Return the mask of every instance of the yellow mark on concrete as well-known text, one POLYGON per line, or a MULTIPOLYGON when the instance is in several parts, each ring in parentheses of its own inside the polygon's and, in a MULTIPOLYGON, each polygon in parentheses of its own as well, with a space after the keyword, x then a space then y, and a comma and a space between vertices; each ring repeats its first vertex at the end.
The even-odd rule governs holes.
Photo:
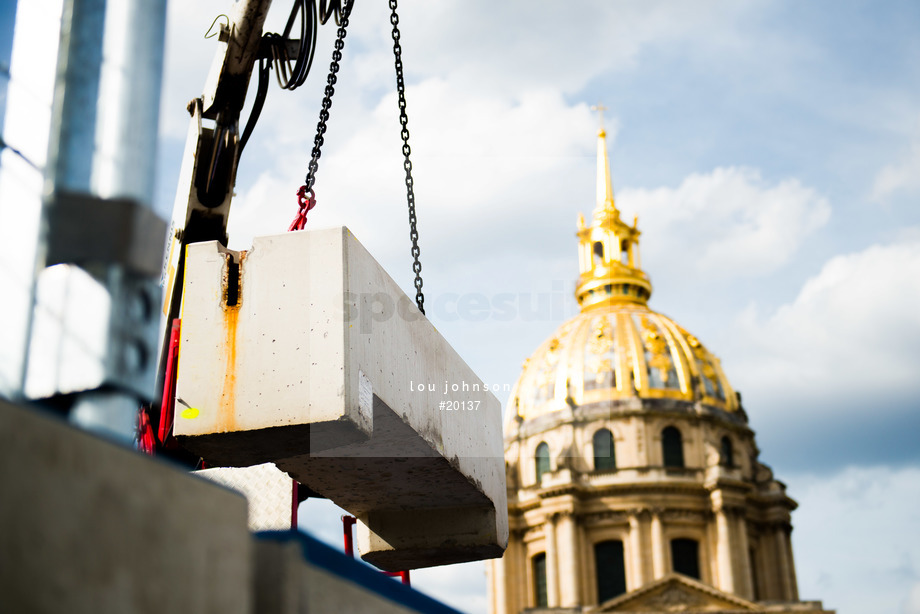
POLYGON ((182 418, 187 419, 193 419, 199 417, 199 409, 192 407, 190 407, 183 410, 180 414, 182 418))

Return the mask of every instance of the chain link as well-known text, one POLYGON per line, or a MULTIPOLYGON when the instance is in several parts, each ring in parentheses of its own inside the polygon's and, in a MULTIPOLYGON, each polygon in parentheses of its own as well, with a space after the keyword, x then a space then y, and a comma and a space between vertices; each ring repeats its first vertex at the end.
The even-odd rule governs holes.
POLYGON ((332 99, 339 69, 350 13, 354 2, 352 0, 345 3, 341 10, 341 20, 336 20, 339 26, 337 32, 332 59, 322 102, 318 125, 307 173, 302 191, 312 199, 314 195, 313 188, 322 146, 324 142, 324 135, 327 129, 326 124, 330 116, 329 110, 332 105, 332 99))
POLYGON ((401 127, 401 135, 403 143, 402 150, 404 157, 404 167, 406 174, 406 183, 412 257, 415 276, 414 284, 416 289, 416 303, 420 311, 424 315, 424 296, 422 290, 423 284, 421 274, 420 251, 418 241, 417 220, 415 206, 414 184, 411 172, 413 167, 410 158, 411 149, 409 143, 408 119, 406 111, 405 86, 401 54, 400 33, 398 27, 397 0, 389 0, 389 6, 391 10, 390 20, 393 27, 392 34, 397 86, 399 113, 399 120, 401 127))

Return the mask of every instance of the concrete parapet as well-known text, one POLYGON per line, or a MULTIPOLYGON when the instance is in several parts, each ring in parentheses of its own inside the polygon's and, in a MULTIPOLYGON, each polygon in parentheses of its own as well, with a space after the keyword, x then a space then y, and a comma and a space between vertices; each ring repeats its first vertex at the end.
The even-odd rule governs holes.
POLYGON ((293 532, 258 533, 256 542, 255 611, 261 614, 305 614, 317 612, 356 612, 376 614, 407 614, 413 612, 432 614, 458 614, 456 610, 442 604, 358 562, 306 535, 293 532))
POLYGON ((67 612, 73 614, 192 612, 220 614, 251 613, 253 543, 246 527, 246 500, 236 493, 88 433, 76 429, 54 417, 0 401, 0 481, 4 486, 0 513, 0 610, 7 612, 67 612))

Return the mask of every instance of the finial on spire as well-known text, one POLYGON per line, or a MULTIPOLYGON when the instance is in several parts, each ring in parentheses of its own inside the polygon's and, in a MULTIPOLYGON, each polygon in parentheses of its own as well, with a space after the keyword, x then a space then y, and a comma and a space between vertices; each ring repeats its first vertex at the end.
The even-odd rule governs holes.
POLYGON ((602 113, 607 108, 600 104, 590 108, 600 113, 601 128, 597 137, 597 181, 596 204, 590 224, 586 226, 584 216, 578 214, 579 264, 580 275, 576 287, 575 295, 583 311, 623 303, 646 304, 652 289, 648 275, 642 270, 639 257, 639 243, 638 216, 634 216, 631 226, 621 218, 614 200, 602 113))
POLYGON ((597 111, 599 115, 600 129, 598 133, 597 176, 596 207, 595 212, 601 214, 609 210, 616 211, 614 201, 606 142, 606 133, 603 124, 603 112, 608 109, 601 102, 591 107, 591 110, 597 111))
POLYGON ((609 109, 600 102, 598 104, 590 107, 591 111, 597 111, 599 118, 599 136, 605 136, 605 130, 603 120, 603 112, 609 109))

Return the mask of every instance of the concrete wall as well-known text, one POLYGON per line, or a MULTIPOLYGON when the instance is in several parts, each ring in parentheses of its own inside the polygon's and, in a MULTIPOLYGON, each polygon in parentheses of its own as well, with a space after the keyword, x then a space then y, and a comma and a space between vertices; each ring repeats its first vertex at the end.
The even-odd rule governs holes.
POLYGON ((5 612, 70 612, 75 614, 109 612, 190 612, 224 614, 243 614, 251 611, 252 541, 247 529, 247 502, 241 495, 74 428, 55 418, 0 402, 0 484, 4 485, 0 507, 0 597, 5 612))
POLYGON ((315 612, 369 612, 387 614, 410 612, 450 613, 455 611, 308 537, 294 532, 251 534, 247 529, 247 505, 244 496, 181 469, 76 429, 56 417, 0 400, 0 575, 0 611, 21 614, 67 612, 71 614, 193 613, 236 614, 303 614, 315 612))

